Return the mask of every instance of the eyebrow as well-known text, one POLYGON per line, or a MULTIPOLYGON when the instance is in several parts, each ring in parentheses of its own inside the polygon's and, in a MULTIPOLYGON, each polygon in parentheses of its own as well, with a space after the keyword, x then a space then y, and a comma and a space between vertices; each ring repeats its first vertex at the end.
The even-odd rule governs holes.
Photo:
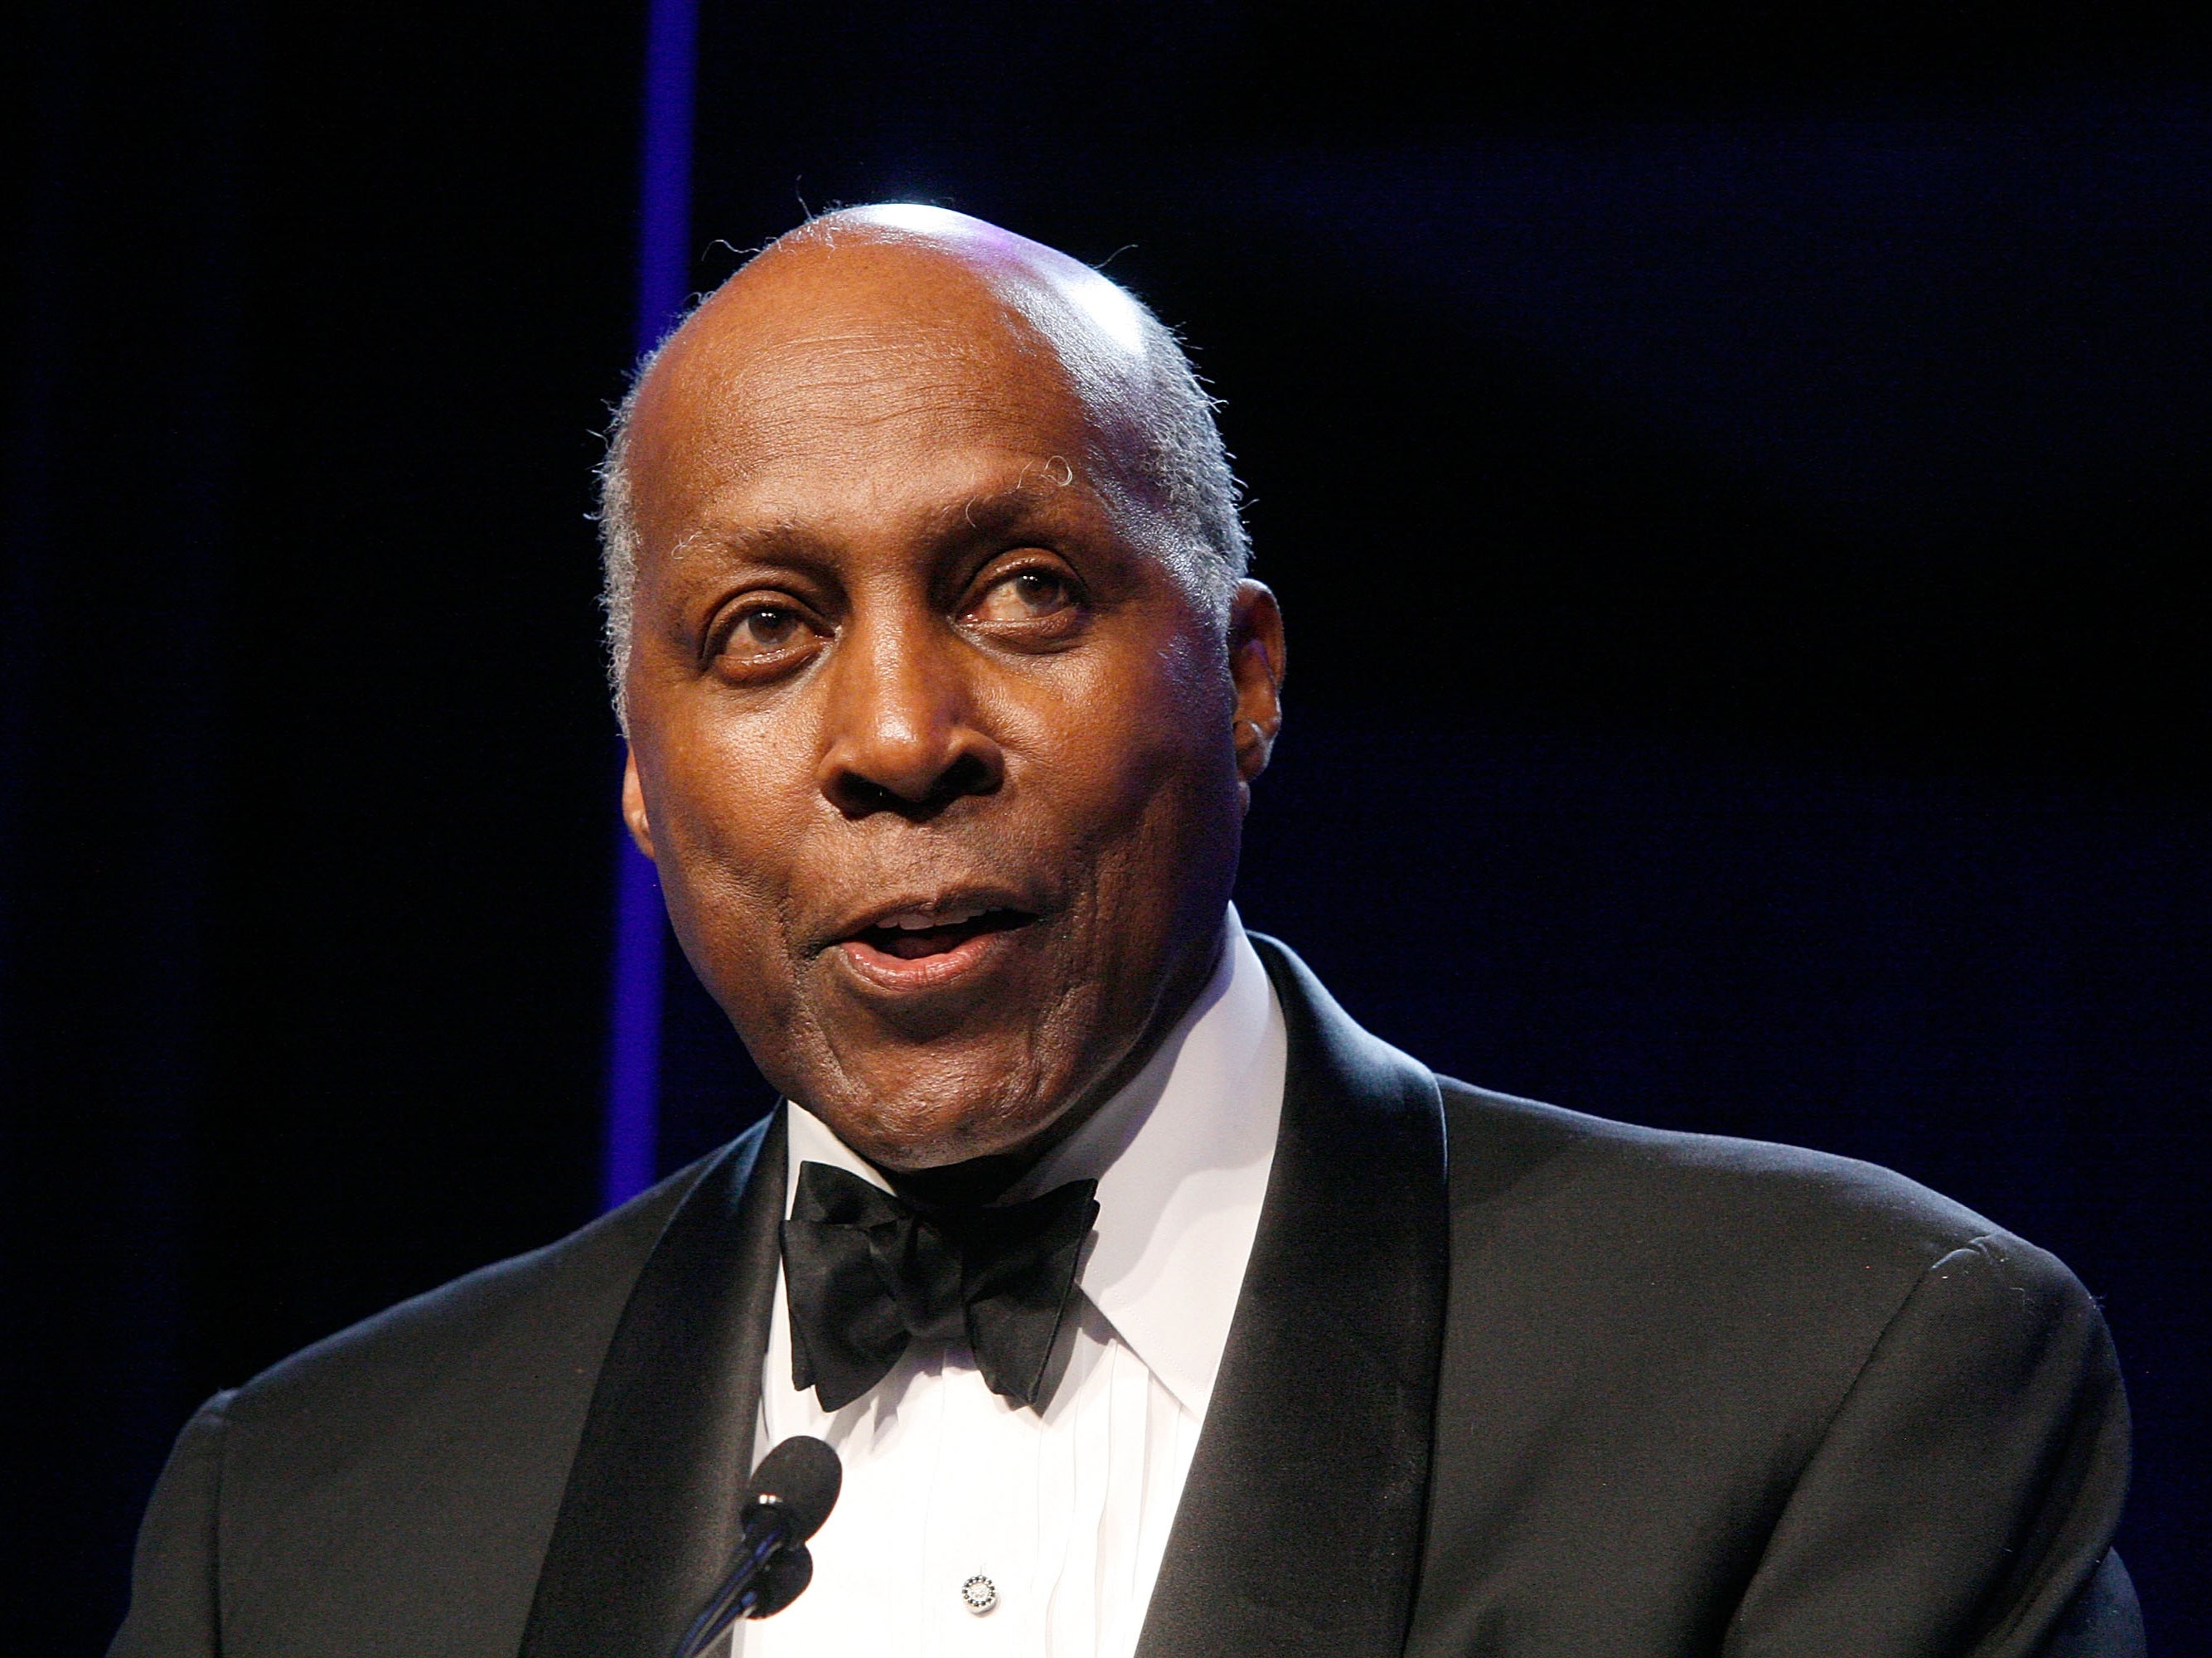
POLYGON ((1080 489, 1080 497, 1103 504, 1095 490, 1078 480, 1071 466, 1069 480, 1065 484, 1054 483, 1043 491, 1030 484, 1026 469, 1023 479, 996 491, 969 497, 958 510, 963 528, 980 533, 1003 532, 1029 520, 1056 519, 1065 515, 1054 509, 1070 497, 1070 491, 1080 489))
MULTIPOLYGON (((1066 485, 1057 483, 1032 467, 1019 480, 1001 488, 970 496, 957 504, 949 502, 933 510, 930 539, 940 546, 1010 533, 1032 522, 1042 528, 1066 520, 1061 503, 1073 497, 1103 507, 1107 504, 1096 491, 1073 474, 1066 485)), ((707 548, 736 558, 758 562, 807 564, 826 563, 836 557, 836 543, 795 520, 785 519, 763 523, 741 524, 724 521, 702 526, 683 539, 671 552, 678 563, 696 548, 707 548)))
POLYGON ((786 520, 765 524, 739 525, 719 522, 701 526, 682 539, 671 552, 672 559, 679 562, 696 548, 763 563, 807 562, 825 558, 831 552, 831 545, 796 522, 786 520))

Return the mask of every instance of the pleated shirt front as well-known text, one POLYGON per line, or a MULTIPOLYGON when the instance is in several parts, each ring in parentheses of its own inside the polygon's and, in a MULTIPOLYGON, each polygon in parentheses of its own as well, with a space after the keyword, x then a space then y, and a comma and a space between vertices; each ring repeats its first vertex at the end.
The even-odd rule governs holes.
MULTIPOLYGON (((836 1509, 812 1542, 815 1576, 805 1594, 778 1617, 740 1625, 732 1651, 747 1658, 1127 1658, 1133 1653, 1217 1375, 1259 1217, 1279 1122, 1285 1057, 1285 1025, 1264 969, 1231 911, 1222 958, 1206 991, 1133 1081, 1005 1196, 1014 1202, 1079 1178, 1097 1178, 1100 1211, 1079 1277, 1065 1369, 1041 1412, 993 1395, 963 1346, 912 1349, 876 1388, 834 1413, 793 1387, 788 1302, 778 1285, 764 1370, 757 1449, 808 1433, 838 1450, 845 1479, 836 1509)), ((883 1186, 883 1178, 805 1108, 788 1102, 789 1202, 804 1161, 828 1162, 883 1186)))

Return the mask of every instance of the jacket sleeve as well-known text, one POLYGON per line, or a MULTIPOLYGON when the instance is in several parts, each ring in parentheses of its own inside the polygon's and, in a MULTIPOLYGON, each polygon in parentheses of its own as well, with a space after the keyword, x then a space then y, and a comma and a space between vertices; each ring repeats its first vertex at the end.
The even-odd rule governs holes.
POLYGON ((2129 1412, 2115 1356, 2100 1311, 2079 1283, 2053 1258, 2008 1235, 1988 1234, 1953 1251, 1927 1269, 1876 1342, 1802 1474, 1731 1623, 1723 1649, 1728 1658, 1805 1658, 1842 1652, 1928 1658, 2138 1658, 2142 1628, 2124 1569, 2109 1551, 2128 1480, 2129 1412))
POLYGON ((127 1615, 109 1649, 109 1658, 216 1658, 221 1650, 217 1573, 217 1521, 226 1408, 232 1395, 224 1393, 207 1401, 183 1429, 155 1490, 139 1531, 133 1565, 131 1602, 127 1615))

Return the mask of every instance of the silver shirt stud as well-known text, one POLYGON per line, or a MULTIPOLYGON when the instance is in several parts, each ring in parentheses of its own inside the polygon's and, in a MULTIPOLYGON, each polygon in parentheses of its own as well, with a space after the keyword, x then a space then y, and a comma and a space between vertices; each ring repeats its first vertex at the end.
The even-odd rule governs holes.
POLYGON ((972 1614, 981 1616, 988 1612, 996 1606, 998 1598, 994 1584, 989 1577, 979 1574, 969 1578, 962 1585, 961 1594, 963 1603, 972 1614))

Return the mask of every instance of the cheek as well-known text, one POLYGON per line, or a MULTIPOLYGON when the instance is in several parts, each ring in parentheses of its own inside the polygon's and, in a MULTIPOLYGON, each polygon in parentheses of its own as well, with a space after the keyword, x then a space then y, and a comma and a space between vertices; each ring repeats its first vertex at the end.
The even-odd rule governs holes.
POLYGON ((1135 897, 1152 908, 1200 872, 1184 866, 1221 827, 1236 823, 1236 777, 1231 726, 1233 692, 1208 652, 1179 635, 1146 646, 1058 691, 1052 712, 1034 721, 1036 787, 1054 800, 1068 838, 1091 850, 1103 884, 1146 884, 1135 897))
POLYGON ((791 820, 794 803, 805 798, 789 776, 792 760, 774 740, 774 728, 755 730, 741 724, 664 744, 640 762, 662 885, 674 926, 690 959, 713 991, 728 1005, 727 991, 775 994, 771 964, 784 954, 781 893, 787 886, 800 831, 791 820))

